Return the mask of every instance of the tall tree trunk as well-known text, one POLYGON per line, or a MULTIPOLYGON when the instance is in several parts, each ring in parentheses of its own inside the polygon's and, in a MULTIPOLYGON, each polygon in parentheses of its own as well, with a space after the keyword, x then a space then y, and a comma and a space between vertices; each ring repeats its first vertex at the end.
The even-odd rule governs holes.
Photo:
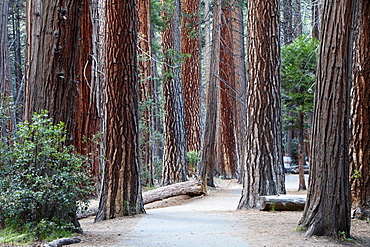
POLYGON ((222 5, 221 28, 220 59, 220 69, 219 73, 220 81, 220 144, 221 161, 220 159, 221 169, 221 175, 225 178, 232 178, 236 176, 238 159, 237 158, 236 125, 236 112, 235 114, 236 106, 235 79, 235 72, 233 34, 232 18, 233 6, 233 2, 226 2, 222 5))
POLYGON ((9 4, 8 0, 5 0, 0 3, 0 67, 0 114, 6 114, 8 118, 6 121, 0 121, 0 141, 4 137, 9 138, 9 134, 11 134, 15 129, 15 117, 12 109, 6 109, 13 102, 13 93, 12 80, 11 80, 9 64, 10 59, 9 55, 8 32, 8 22, 9 4), (3 108, 7 110, 3 112, 3 108))
POLYGON ((107 102, 106 123, 106 159, 103 180, 103 186, 97 215, 95 221, 110 219, 126 215, 134 215, 144 212, 140 183, 138 127, 138 84, 137 61, 137 16, 136 1, 122 0, 123 1, 106 0, 106 26, 105 30, 106 48, 106 98, 107 102))
POLYGON ((302 33, 303 24, 302 22, 301 5, 301 0, 294 0, 294 8, 293 23, 294 27, 293 32, 293 39, 299 37, 302 33))
POLYGON ((3 0, 0 4, 0 9, 1 13, 0 18, 0 71, 0 103, 3 107, 3 97, 11 95, 12 92, 9 65, 9 59, 10 61, 9 55, 8 32, 8 16, 9 8, 8 4, 9 4, 8 0, 3 0))
MULTIPOLYGON (((186 145, 186 139, 183 94, 181 68, 181 63, 182 59, 180 41, 181 36, 180 33, 180 0, 174 0, 174 9, 163 13, 167 25, 166 29, 162 32, 162 38, 164 61, 162 70, 163 76, 163 82, 164 112, 164 146, 162 178, 162 185, 167 185, 187 180, 186 145)), ((163 1, 162 4, 170 4, 166 1, 163 1)))
POLYGON ((27 1, 26 13, 27 19, 27 59, 25 89, 24 118, 28 121, 34 112, 39 112, 42 110, 48 110, 50 116, 55 123, 65 122, 67 131, 67 144, 73 144, 74 138, 73 134, 76 102, 77 85, 80 78, 77 77, 79 31, 81 2, 69 0, 63 1, 50 0, 46 1, 36 0, 34 1, 27 1))
MULTIPOLYGON (((200 23, 200 8, 201 2, 198 0, 183 0, 181 3, 182 12, 181 49, 181 53, 191 57, 186 58, 182 64, 182 73, 184 96, 185 125, 186 131, 186 148, 188 152, 190 151, 201 152, 201 146, 202 131, 201 124, 201 46, 200 23)), ((188 164, 189 176, 196 174, 196 164, 188 164)))
POLYGON ((358 218, 370 220, 370 107, 370 64, 369 60, 370 48, 370 2, 365 0, 360 0, 356 10, 356 36, 354 50, 353 78, 351 110, 351 122, 352 136, 350 150, 351 171, 350 169, 351 181, 352 208, 354 211, 354 216, 358 218))
POLYGON ((356 4, 356 1, 343 0, 334 2, 328 0, 324 0, 323 5, 322 25, 321 32, 317 73, 316 79, 314 116, 311 152, 311 168, 307 201, 303 215, 299 225, 307 230, 306 235, 329 235, 337 238, 340 231, 346 238, 350 237, 350 204, 349 167, 349 108, 350 104, 349 95, 351 84, 351 56, 353 43, 351 29, 353 18, 353 8, 356 4))
POLYGON ((77 86, 75 112, 74 125, 74 145, 79 153, 86 156, 90 156, 92 164, 92 174, 97 180, 99 171, 98 146, 98 140, 96 140, 99 130, 99 120, 98 111, 99 103, 98 101, 99 87, 95 78, 95 71, 93 71, 96 56, 93 45, 93 24, 92 7, 90 1, 86 0, 81 0, 81 20, 78 43, 78 48, 77 79, 77 86))
MULTIPOLYGON (((282 0, 282 12, 283 16, 281 25, 282 29, 283 39, 283 43, 284 45, 289 44, 293 42, 293 9, 292 0, 282 0)), ((293 143, 292 144, 294 134, 294 130, 286 130, 286 148, 284 152, 286 156, 292 157, 293 153, 292 147, 293 143)), ((289 115, 292 115, 292 112, 288 112, 289 115)))
POLYGON ((299 166, 299 186, 298 190, 306 190, 306 187, 304 173, 305 156, 304 139, 304 114, 305 113, 301 112, 299 114, 299 130, 298 128, 299 136, 298 150, 299 166))
POLYGON ((182 14, 182 32, 181 47, 182 45, 181 53, 190 55, 182 64, 182 75, 184 95, 185 124, 186 130, 186 134, 187 150, 199 152, 201 149, 201 139, 202 135, 201 124, 201 51, 200 20, 200 0, 184 0, 181 2, 182 14))
POLYGON ((281 193, 285 193, 283 165, 281 118, 281 85, 279 72, 280 68, 279 33, 279 1, 275 0, 263 1, 265 0, 253 0, 248 2, 248 39, 249 69, 247 89, 248 94, 247 99, 247 125, 246 152, 246 165, 245 170, 242 197, 237 208, 255 208, 257 202, 258 196, 267 195, 277 195, 281 193))
POLYGON ((153 104, 152 87, 153 89, 152 62, 152 46, 151 31, 152 33, 151 24, 151 0, 138 0, 138 29, 139 41, 138 45, 139 49, 139 59, 138 63, 139 77, 139 101, 140 125, 141 123, 140 132, 140 148, 142 168, 142 174, 145 174, 145 183, 150 186, 154 186, 154 180, 153 147, 154 143, 152 134, 154 125, 153 120, 153 111, 152 113, 153 104))
POLYGON ((320 12, 322 0, 312 0, 312 37, 318 39, 319 39, 320 35, 320 12))
POLYGON ((236 121, 236 138, 237 142, 238 164, 237 171, 240 179, 241 178, 242 170, 244 169, 245 155, 246 122, 246 73, 245 60, 244 25, 243 4, 243 0, 236 0, 231 4, 233 4, 232 19, 233 46, 235 78, 236 103, 236 107, 234 112, 236 121))
POLYGON ((282 0, 282 9, 283 17, 282 22, 283 42, 284 44, 288 44, 292 42, 293 40, 293 11, 292 0, 282 0))
POLYGON ((100 143, 99 148, 99 157, 104 157, 99 159, 98 187, 97 191, 99 196, 103 189, 104 180, 105 172, 104 174, 105 167, 106 145, 107 123, 106 119, 107 117, 107 105, 106 86, 107 88, 106 73, 107 50, 106 43, 106 0, 93 0, 92 4, 93 28, 93 37, 95 37, 93 44, 94 44, 93 49, 94 52, 93 67, 94 76, 92 78, 97 86, 97 100, 99 103, 98 111, 99 121, 100 119, 99 126, 100 131, 99 140, 100 143))
MULTIPOLYGON (((27 21, 27 26, 26 59, 27 63, 25 77, 24 116, 25 120, 31 119, 33 113, 45 110, 49 110, 49 116, 53 119, 54 123, 64 122, 66 124, 67 134, 66 145, 75 144, 76 139, 75 132, 76 108, 78 105, 77 99, 79 84, 82 80, 80 54, 79 47, 82 43, 79 38, 80 32, 82 1, 76 1, 68 0, 62 1, 50 0, 46 1, 37 0, 33 1, 27 1, 26 11, 27 21)), ((73 219, 64 219, 69 220, 78 226, 78 222, 73 219)))
POLYGON ((211 63, 210 74, 210 80, 207 86, 206 111, 206 119, 202 159, 199 172, 200 180, 204 183, 210 186, 215 187, 213 179, 214 168, 217 160, 216 147, 217 111, 218 113, 218 102, 219 70, 220 44, 220 40, 221 8, 222 0, 214 0, 213 17, 213 34, 211 63))
POLYGON ((211 58, 211 45, 212 47, 211 40, 211 13, 211 9, 210 5, 211 5, 210 0, 205 0, 204 3, 204 14, 203 18, 205 22, 204 27, 204 56, 203 56, 205 71, 205 75, 204 75, 206 84, 207 83, 209 83, 210 79, 211 58))
POLYGON ((24 86, 23 73, 23 66, 24 64, 22 56, 21 33, 22 32, 21 23, 25 24, 24 23, 22 13, 23 5, 20 1, 14 0, 9 2, 11 10, 10 13, 12 21, 12 28, 13 42, 12 40, 13 45, 14 61, 13 60, 14 80, 15 87, 14 94, 14 102, 16 109, 17 114, 17 118, 20 119, 22 115, 23 103, 23 90, 24 86))

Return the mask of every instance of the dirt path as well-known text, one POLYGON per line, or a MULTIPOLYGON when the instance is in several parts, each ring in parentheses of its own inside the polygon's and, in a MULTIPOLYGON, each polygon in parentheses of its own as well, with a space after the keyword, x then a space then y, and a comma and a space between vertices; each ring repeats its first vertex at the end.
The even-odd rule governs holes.
POLYGON ((228 180, 218 181, 219 188, 210 190, 209 195, 195 198, 182 197, 174 198, 160 202, 150 204, 146 206, 147 214, 133 217, 125 217, 93 224, 93 217, 81 220, 81 224, 86 234, 81 237, 82 241, 78 246, 84 247, 89 246, 142 246, 146 247, 157 246, 165 247, 170 246, 248 246, 346 246, 350 245, 357 246, 370 246, 370 224, 363 221, 353 220, 352 225, 352 233, 358 240, 362 240, 362 245, 357 242, 334 242, 329 239, 315 237, 307 238, 301 233, 295 231, 302 212, 264 212, 257 210, 236 210, 241 193, 241 186, 234 181, 228 180))

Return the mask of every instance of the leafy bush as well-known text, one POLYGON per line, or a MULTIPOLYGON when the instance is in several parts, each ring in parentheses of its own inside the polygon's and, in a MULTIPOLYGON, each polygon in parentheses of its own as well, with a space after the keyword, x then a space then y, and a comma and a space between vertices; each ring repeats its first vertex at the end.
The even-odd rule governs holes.
POLYGON ((66 132, 64 123, 53 125, 46 111, 39 114, 35 114, 30 122, 26 122, 18 124, 18 131, 12 140, 0 141, 0 174, 1 178, 0 183, 0 226, 14 229, 19 232, 28 232, 30 237, 43 239, 55 232, 63 232, 80 231, 78 222, 76 218, 76 212, 80 206, 87 206, 87 199, 92 190, 92 180, 88 175, 87 169, 88 165, 87 159, 77 154, 72 147, 64 145, 66 138, 66 132))

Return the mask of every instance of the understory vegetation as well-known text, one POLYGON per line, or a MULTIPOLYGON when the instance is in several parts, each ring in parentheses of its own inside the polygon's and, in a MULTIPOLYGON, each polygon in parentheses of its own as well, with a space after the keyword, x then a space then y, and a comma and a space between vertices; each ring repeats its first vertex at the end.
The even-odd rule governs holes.
MULTIPOLYGON (((87 200, 93 189, 92 180, 88 171, 89 167, 88 159, 76 153, 73 147, 65 145, 66 139, 65 123, 53 124, 45 110, 39 114, 35 114, 30 122, 24 122, 17 125, 17 130, 14 134, 1 137, 0 142, 0 188, 0 243, 18 242, 23 243, 39 240, 49 240, 69 236, 74 232, 81 232, 75 212, 81 207, 87 207, 87 200)), ((2 121, 7 119, 2 115, 2 121)))

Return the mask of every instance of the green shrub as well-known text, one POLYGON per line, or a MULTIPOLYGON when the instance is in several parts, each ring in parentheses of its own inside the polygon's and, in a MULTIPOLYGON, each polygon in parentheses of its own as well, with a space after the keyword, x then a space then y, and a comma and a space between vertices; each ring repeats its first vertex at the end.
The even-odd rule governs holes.
POLYGON ((0 183, 0 226, 14 229, 19 232, 27 232, 29 237, 40 239, 44 239, 56 232, 64 236, 65 232, 80 231, 79 224, 76 218, 76 212, 80 206, 87 206, 87 198, 93 189, 92 180, 89 176, 87 159, 77 154, 73 148, 65 145, 66 135, 65 125, 61 123, 53 125, 46 111, 39 114, 35 114, 30 122, 26 122, 18 124, 18 130, 14 138, 7 143, 0 143, 0 174, 1 178, 0 183))

